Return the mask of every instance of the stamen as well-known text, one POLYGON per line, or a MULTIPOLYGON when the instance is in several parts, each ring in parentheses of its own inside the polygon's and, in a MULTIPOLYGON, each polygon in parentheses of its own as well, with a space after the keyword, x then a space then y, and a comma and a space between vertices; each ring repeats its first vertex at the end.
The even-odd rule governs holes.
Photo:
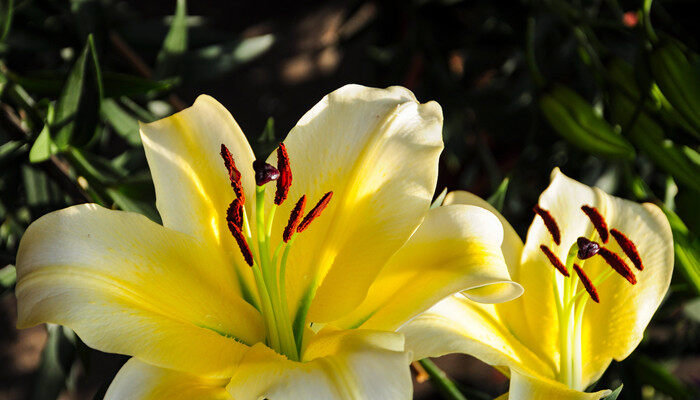
POLYGON ((547 257, 552 265, 565 277, 569 277, 570 275, 568 271, 565 266, 553 252, 545 245, 541 245, 540 248, 547 257))
POLYGON ((236 166, 232 155, 228 149, 224 144, 221 144, 221 148, 220 153, 224 161, 225 166, 228 172, 231 185, 237 198, 241 200, 241 203, 245 203, 245 197, 241 180, 241 175, 236 166))
POLYGON ((604 247, 601 247, 598 254, 602 256, 609 265, 619 274, 627 280, 632 284, 636 284, 637 280, 632 271, 622 258, 620 256, 604 247))
POLYGON ((333 194, 332 190, 331 192, 324 194, 317 204, 312 208, 304 218, 297 228, 297 232, 301 232, 308 228, 311 222, 320 215, 322 211, 326 208, 333 194))
POLYGON ((613 228, 610 232, 616 241, 620 246, 624 252, 634 265, 636 269, 640 270, 640 271, 644 269, 641 258, 634 243, 627 237, 623 233, 618 230, 613 228))
POLYGON ((306 201, 306 197, 304 194, 297 202, 291 212, 288 223, 283 232, 283 240, 286 244, 290 240, 294 232, 296 232, 297 227, 300 221, 305 207, 306 201))
POLYGON ((243 205, 240 199, 236 198, 231 203, 227 211, 227 222, 232 223, 240 230, 242 230, 243 222, 243 205))
POLYGON ((577 240, 577 244, 579 248, 577 255, 579 259, 584 260, 592 257, 597 254, 600 248, 599 244, 597 242, 591 241, 584 237, 579 237, 577 240))
POLYGON ((259 160, 255 160, 253 163, 253 168, 255 172, 255 178, 257 186, 262 186, 271 181, 278 179, 280 175, 279 171, 273 166, 263 161, 259 160))
POLYGON ((228 226, 231 233, 236 241, 243 256, 246 262, 249 266, 253 266, 253 257, 252 253, 242 232, 232 221, 228 221, 228 226))
POLYGON ((599 303, 600 301, 599 296, 595 287, 589 278, 579 265, 573 262, 573 268, 576 272, 579 278, 583 284, 585 289, 588 293, 594 302, 599 303))
POLYGON ((277 149, 277 168, 280 174, 279 178, 276 183, 277 185, 274 202, 275 204, 279 205, 283 203, 287 197, 289 189, 292 183, 292 174, 288 155, 284 143, 280 143, 277 149))
POLYGON ((555 220, 552 216, 549 211, 543 209, 538 205, 533 206, 533 211, 542 218, 545 225, 550 234, 557 245, 560 245, 561 239, 560 231, 558 226, 555 220))
POLYGON ((581 209, 588 217, 591 221, 600 236, 603 243, 607 243, 609 238, 608 231, 607 223, 603 217, 596 208, 592 207, 588 205, 582 205, 581 209))

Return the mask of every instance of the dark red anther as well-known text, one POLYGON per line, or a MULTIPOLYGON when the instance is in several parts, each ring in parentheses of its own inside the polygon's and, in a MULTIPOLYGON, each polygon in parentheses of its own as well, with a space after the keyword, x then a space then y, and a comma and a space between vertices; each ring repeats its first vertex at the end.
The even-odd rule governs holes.
POLYGON ((261 186, 271 181, 278 179, 280 175, 279 171, 273 166, 263 161, 259 160, 255 160, 253 163, 253 167, 255 174, 256 185, 261 186))
POLYGON ((565 266, 553 252, 545 245, 541 245, 540 248, 549 260, 552 265, 565 277, 569 277, 570 275, 568 271, 565 266))
POLYGON ((607 243, 609 238, 607 223, 603 217, 596 208, 592 207, 588 205, 582 205, 581 209, 588 217, 591 221, 600 236, 603 243, 607 243))
POLYGON ((243 221, 243 205, 241 201, 237 198, 232 201, 227 210, 227 223, 233 223, 239 230, 242 229, 243 221))
POLYGON ((286 244, 290 240, 293 234, 296 230, 302 217, 306 202, 306 197, 304 194, 297 202, 290 214, 289 218, 288 223, 283 232, 283 240, 286 244))
POLYGON ((286 148, 284 143, 280 143, 277 149, 277 168, 280 174, 280 175, 276 182, 277 187, 276 188, 274 203, 278 205, 282 204, 287 197, 292 181, 292 173, 286 148))
POLYGON ((228 149, 224 144, 221 144, 221 148, 220 153, 224 161, 225 166, 228 172, 229 177, 231 185, 237 198, 240 199, 242 204, 245 203, 245 195, 244 195, 240 172, 237 169, 232 155, 228 149))
POLYGON ((637 282, 636 278, 630 268, 620 256, 604 247, 601 247, 598 253, 617 273, 627 280, 632 284, 636 284, 637 282))
POLYGON ((589 278, 586 274, 581 268, 578 264, 574 263, 573 268, 576 272, 584 287, 594 302, 599 303, 600 301, 599 296, 595 287, 589 278))
POLYGON ((627 256, 631 261, 637 270, 643 270, 644 268, 641 258, 634 243, 626 236, 618 230, 613 228, 610 232, 618 244, 622 249, 627 256))
POLYGON ((228 221, 228 226, 231 233, 237 243, 246 263, 250 266, 253 266, 253 257, 252 253, 242 232, 232 221, 228 221))
POLYGON ((579 248, 577 255, 579 259, 584 260, 592 257, 597 254, 600 248, 599 244, 597 242, 591 241, 584 237, 579 237, 577 240, 577 244, 579 248))
POLYGON ((326 208, 333 194, 332 190, 331 192, 324 194, 317 204, 310 210, 298 226, 297 228, 297 232, 301 232, 308 228, 311 222, 320 215, 322 211, 326 208))
POLYGON ((542 218, 545 225, 550 234, 557 245, 560 245, 561 239, 560 231, 558 226, 555 220, 550 213, 550 212, 542 208, 538 205, 533 206, 533 211, 542 218))

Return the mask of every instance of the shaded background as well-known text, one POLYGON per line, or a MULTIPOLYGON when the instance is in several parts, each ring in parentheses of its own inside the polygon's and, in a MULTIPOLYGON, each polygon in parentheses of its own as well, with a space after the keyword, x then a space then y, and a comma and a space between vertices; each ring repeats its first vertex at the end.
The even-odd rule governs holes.
MULTIPOLYGON (((0 285, 0 399, 98 399, 125 358, 88 350, 71 332, 55 326, 16 331, 13 268, 18 241, 27 225, 45 213, 87 200, 142 213, 157 220, 152 189, 135 122, 155 120, 192 103, 200 92, 212 95, 231 111, 259 155, 267 154, 305 112, 325 94, 349 82, 382 87, 398 84, 412 89, 421 101, 436 100, 444 107, 446 148, 441 160, 438 188, 465 189, 494 200, 524 238, 538 194, 547 186, 551 169, 557 165, 569 176, 629 199, 657 201, 673 218, 678 253, 672 289, 632 358, 612 365, 597 385, 610 388, 626 383, 620 399, 695 399, 700 382, 699 340, 700 290, 698 250, 700 166, 698 126, 685 122, 659 99, 654 87, 658 80, 649 62, 654 47, 644 26, 640 1, 383 1, 281 1, 221 2, 201 0, 187 4, 186 16, 174 17, 175 1, 1 1, 0 13, 0 268, 0 285), (558 85, 567 85, 591 106, 587 112, 605 125, 592 125, 588 144, 572 136, 570 130, 554 128, 538 102, 558 85), (595 135, 609 130, 631 142, 628 157, 597 151, 595 135), (81 96, 72 109, 78 120, 49 119, 50 104, 71 103, 64 98, 69 88, 81 96), (637 107, 630 119, 615 115, 616 97, 623 91, 637 107), (646 115, 664 133, 651 144, 639 138, 652 137, 653 126, 639 115, 646 115), (612 64, 624 59, 626 83, 614 74, 612 64), (99 70, 103 91, 95 89, 99 70)), ((697 75, 698 25, 691 1, 662 1, 654 3, 650 16, 657 34, 680 41, 697 75)), ((468 356, 448 356, 437 360, 473 399, 491 398, 507 391, 507 379, 496 370, 468 356)), ((416 398, 439 398, 427 381, 416 386, 416 398)))

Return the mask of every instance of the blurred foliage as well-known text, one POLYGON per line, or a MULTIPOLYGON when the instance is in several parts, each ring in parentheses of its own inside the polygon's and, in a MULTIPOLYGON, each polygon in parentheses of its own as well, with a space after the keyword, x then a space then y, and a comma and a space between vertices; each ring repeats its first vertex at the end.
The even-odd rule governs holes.
MULTIPOLYGON (((353 71, 331 79, 333 88, 350 80, 377 86, 400 84, 412 89, 421 99, 436 99, 444 108, 446 149, 442 159, 439 188, 470 189, 501 209, 522 236, 531 220, 530 208, 546 185, 551 168, 559 165, 568 175, 622 197, 660 204, 671 222, 675 241, 676 271, 669 295, 634 356, 610 367, 595 387, 614 388, 625 382, 618 399, 664 398, 697 399, 695 388, 668 372, 680 363, 698 363, 700 328, 696 302, 700 292, 700 154, 700 63, 697 25, 691 1, 525 0, 507 3, 451 0, 357 1, 331 4, 343 11, 335 45, 353 71)), ((14 263, 19 240, 27 226, 45 213, 77 203, 95 202, 108 207, 139 212, 158 222, 154 192, 138 132, 138 121, 153 121, 188 105, 180 97, 212 82, 224 82, 271 50, 283 39, 274 28, 234 34, 209 26, 207 16, 189 15, 186 0, 174 0, 157 8, 165 18, 148 19, 124 2, 113 0, 0 0, 0 268, 0 293, 8 296, 16 278, 14 263)), ((52 325, 36 378, 47 384, 33 394, 35 399, 54 399, 64 387, 74 386, 76 365, 85 365, 89 351, 73 333, 52 325)), ((275 121, 264 114, 258 141, 251 140, 258 155, 275 145, 275 121)), ((295 18, 280 5, 273 17, 289 21, 295 18)), ((231 20, 244 24, 245 16, 231 15, 231 20)), ((255 93, 247 92, 246 101, 258 100, 255 93)), ((316 98, 301 102, 304 109, 316 98)), ((261 115, 270 109, 260 106, 261 115)))

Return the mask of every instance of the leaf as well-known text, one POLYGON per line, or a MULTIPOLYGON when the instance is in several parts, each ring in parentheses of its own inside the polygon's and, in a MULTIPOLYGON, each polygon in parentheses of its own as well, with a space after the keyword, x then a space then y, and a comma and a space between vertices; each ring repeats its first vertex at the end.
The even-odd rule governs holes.
POLYGON ((117 134, 133 146, 140 146, 141 144, 138 121, 121 107, 117 102, 112 99, 104 99, 100 109, 100 113, 105 122, 111 126, 117 134))
POLYGON ((8 290, 15 284, 17 277, 16 269, 14 265, 8 265, 0 269, 0 294, 4 294, 8 290))
POLYGON ((608 396, 603 399, 605 400, 616 400, 621 392, 623 388, 624 385, 623 384, 619 384, 621 385, 616 389, 608 396))
POLYGON ((0 146, 0 168, 6 165, 11 163, 18 158, 24 155, 27 151, 28 145, 20 141, 8 141, 0 146))
POLYGON ((490 196, 487 200, 490 204, 500 212, 502 212, 509 183, 509 178, 505 177, 499 185, 495 192, 490 196))
POLYGON ((32 163, 37 163, 42 162, 50 158, 50 156, 54 153, 55 147, 50 134, 50 126, 54 119, 54 106, 49 105, 45 124, 42 130, 34 142, 29 153, 29 161, 32 163))
POLYGON ((7 36, 9 32, 11 27, 14 9, 14 0, 0 0, 0 43, 4 41, 7 36))
MULTIPOLYGON (((102 77, 103 97, 108 98, 139 95, 146 94, 155 94, 169 90, 178 82, 174 79, 169 79, 157 81, 128 74, 109 72, 102 72, 102 77)), ((24 75, 19 75, 12 72, 8 72, 8 76, 15 82, 30 92, 42 96, 55 97, 59 96, 62 88, 62 82, 64 75, 58 71, 39 71, 24 75)))
POLYGON ((99 111, 102 95, 102 89, 101 76, 93 39, 90 34, 85 47, 73 66, 56 106, 56 124, 59 128, 54 140, 60 150, 64 150, 69 144, 80 145, 87 143, 94 135, 99 119, 99 111))
POLYGON ((186 61, 186 74, 188 79, 195 80, 212 79, 229 72, 237 67, 246 63, 256 58, 261 55, 269 49, 275 41, 275 37, 271 34, 267 34, 259 36, 222 44, 211 45, 195 51, 188 54, 186 61))
POLYGON ((31 397, 32 400, 56 400, 64 386, 75 358, 75 347, 72 338, 74 334, 67 328, 57 325, 47 323, 48 338, 45 346, 42 352, 40 364, 37 373, 36 381, 41 383, 36 385, 31 397))
POLYGON ((159 78, 175 76, 180 76, 182 72, 182 58, 187 49, 187 35, 188 31, 187 22, 186 0, 177 0, 176 11, 169 30, 156 61, 156 65, 155 76, 159 78))
POLYGON ((690 399, 695 398, 693 391, 684 384, 676 377, 669 372, 662 364, 646 356, 638 354, 634 356, 633 366, 635 373, 639 380, 653 387, 657 390, 670 396, 675 399, 690 399))
POLYGON ((430 207, 430 209, 438 208, 438 207, 442 206, 442 205, 447 194, 447 188, 445 187, 432 203, 430 207))
POLYGON ((675 263, 676 267, 680 269, 697 294, 700 295, 700 239, 696 238, 677 214, 664 205, 660 205, 670 223, 674 241, 675 263))

